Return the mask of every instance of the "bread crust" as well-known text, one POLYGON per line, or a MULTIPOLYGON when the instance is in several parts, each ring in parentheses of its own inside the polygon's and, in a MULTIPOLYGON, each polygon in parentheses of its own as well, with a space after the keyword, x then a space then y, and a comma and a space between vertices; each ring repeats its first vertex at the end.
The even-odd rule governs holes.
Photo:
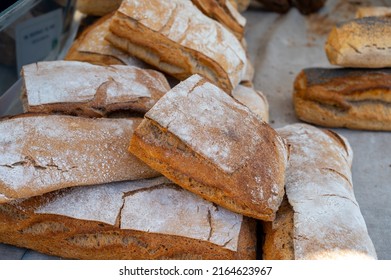
POLYGON ((103 16, 107 14, 116 10, 120 5, 122 1, 123 0, 78 0, 76 3, 76 8, 81 12, 88 15, 99 16, 103 16))
POLYGON ((383 17, 366 17, 364 18, 354 19, 337 25, 332 30, 329 35, 325 45, 325 49, 328 59, 331 64, 347 67, 378 68, 391 67, 391 37, 386 34, 391 34, 391 19, 383 17))
POLYGON ((245 72, 246 56, 244 49, 236 37, 219 23, 207 17, 190 2, 177 0, 173 1, 129 1, 125 0, 113 17, 110 27, 110 33, 106 38, 115 46, 143 60, 160 70, 173 76, 179 80, 183 80, 196 73, 203 75, 230 94, 233 89, 240 81, 245 72), (146 16, 148 14, 154 16, 146 16))
POLYGON ((295 81, 293 99, 296 115, 302 120, 311 123, 328 127, 345 127, 353 129, 374 130, 380 130, 387 131, 391 130, 391 82, 390 84, 391 72, 389 69, 368 70, 362 69, 339 69, 317 68, 307 68, 300 72, 295 81))
POLYGON ((131 139, 129 151, 182 187, 189 190, 234 212, 259 219, 272 221, 283 197, 284 171, 288 153, 284 142, 271 127, 257 117, 245 107, 237 103, 233 99, 198 75, 195 75, 180 84, 168 93, 149 111, 131 139))
POLYGON ((116 65, 110 67, 94 65, 88 63, 72 61, 52 61, 48 62, 40 62, 23 66, 21 73, 23 80, 23 93, 22 98, 25 112, 46 113, 60 113, 90 117, 105 117, 116 112, 121 112, 145 114, 170 88, 167 80, 163 74, 154 70, 137 68, 132 66, 116 65))
POLYGON ((277 214, 276 220, 264 227, 266 236, 263 248, 265 259, 288 259, 311 260, 319 259, 324 260, 333 259, 377 259, 376 253, 372 242, 368 234, 366 225, 358 204, 354 196, 351 174, 351 168, 353 153, 348 141, 343 137, 329 130, 322 130, 312 126, 298 123, 277 130, 291 146, 291 152, 286 177, 286 191, 288 207, 282 206, 277 214))
MULTIPOLYGON (((127 182, 68 189, 57 191, 25 200, 0 205, 0 242, 31 249, 44 253, 70 259, 222 259, 255 259, 256 236, 255 231, 255 220, 244 217, 236 227, 238 236, 236 249, 228 249, 225 244, 218 245, 213 239, 224 237, 228 232, 223 228, 232 224, 230 217, 238 214, 229 213, 224 209, 217 207, 165 180, 156 179, 147 181, 127 182), (179 225, 177 234, 169 233, 158 233, 153 230, 148 231, 130 229, 124 226, 124 221, 132 217, 131 213, 124 210, 136 201, 132 196, 142 194, 163 205, 170 200, 163 196, 153 194, 159 191, 165 191, 170 193, 170 199, 186 199, 190 196, 188 208, 209 207, 209 216, 205 211, 205 224, 210 226, 210 241, 183 236, 183 229, 193 235, 200 228, 208 229, 203 225, 201 220, 195 220, 190 216, 183 216, 188 210, 172 204, 172 208, 179 207, 178 211, 162 217, 156 217, 149 220, 148 225, 152 228, 159 224, 164 230, 164 223, 178 225, 178 219, 185 224, 179 225), (113 202, 96 195, 97 192, 106 193, 105 197, 119 199, 119 205, 111 209, 106 206, 113 202), (117 215, 118 210, 118 216, 114 223, 102 221, 98 218, 102 215, 117 215), (83 203, 95 205, 92 210, 99 209, 98 213, 84 212, 83 203), (228 216, 212 218, 220 211, 226 211, 228 216), (138 189, 132 192, 134 184, 138 189)), ((151 205, 148 211, 157 215, 160 210, 151 205)), ((138 224, 140 220, 134 219, 131 223, 138 224)))
POLYGON ((82 186, 109 182, 156 177, 158 173, 130 154, 126 153, 128 142, 135 128, 140 122, 140 118, 126 119, 91 119, 79 117, 33 114, 27 114, 6 118, 2 118, 0 122, 0 184, 0 204, 18 198, 25 198, 46 193, 54 190, 76 186, 82 186))
POLYGON ((371 7, 358 7, 356 13, 356 18, 371 17, 375 16, 376 17, 391 17, 391 8, 389 7, 375 7, 369 6, 371 7))
POLYGON ((66 56, 65 55, 65 60, 72 60, 86 62, 99 65, 130 65, 145 69, 151 68, 151 66, 136 58, 116 48, 105 39, 106 36, 109 32, 109 28, 112 16, 115 14, 111 13, 102 17, 86 28, 73 43, 66 56))

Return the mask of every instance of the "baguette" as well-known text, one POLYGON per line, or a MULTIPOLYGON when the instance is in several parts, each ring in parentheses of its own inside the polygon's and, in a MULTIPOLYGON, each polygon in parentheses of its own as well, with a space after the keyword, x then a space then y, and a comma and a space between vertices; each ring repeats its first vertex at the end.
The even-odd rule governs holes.
POLYGON ((0 205, 0 242, 28 248, 47 254, 73 259, 255 259, 256 238, 255 229, 255 221, 210 203, 170 182, 162 177, 150 180, 131 181, 84 187, 76 187, 49 193, 44 195, 0 205))
POLYGON ((286 175, 286 195, 287 199, 277 213, 276 221, 265 223, 265 242, 263 248, 263 259, 296 259, 300 260, 331 259, 377 259, 376 252, 367 231, 366 225, 358 204, 354 196, 351 174, 351 167, 353 154, 350 146, 346 139, 328 130, 322 130, 309 125, 301 124, 293 124, 277 130, 283 136, 291 147, 291 152, 286 175))
POLYGON ((159 72, 130 66, 114 65, 109 67, 74 61, 52 61, 50 62, 40 62, 23 66, 21 73, 24 83, 22 98, 25 112, 46 113, 60 112, 67 114, 91 117, 104 117, 118 111, 145 114, 170 88, 165 76, 159 72))
POLYGON ((64 59, 67 60, 73 60, 92 63, 99 65, 130 65, 145 69, 151 68, 151 66, 136 58, 116 48, 105 39, 105 37, 108 33, 111 20, 113 13, 111 13, 99 19, 83 31, 73 43, 64 59))
POLYGON ((391 69, 338 69, 316 68, 309 68, 303 70, 296 78, 294 85, 294 91, 293 100, 296 114, 301 120, 315 124, 330 127, 345 127, 353 129, 376 130, 391 130, 391 69))
POLYGON ((32 115, 27 114, 0 119, 0 204, 18 198, 25 198, 46 193, 55 190, 69 187, 105 183, 115 181, 131 180, 155 177, 160 175, 135 157, 127 153, 128 142, 135 128, 140 122, 140 118, 128 119, 90 119, 78 117, 51 115, 32 115))
POLYGON ((355 19, 339 24, 332 29, 326 42, 325 48, 328 59, 331 64, 347 67, 378 68, 391 67, 391 35, 391 19, 383 17, 364 17, 366 18, 355 19))
POLYGON ((273 220, 280 204, 284 193, 284 171, 288 153, 285 143, 272 128, 245 107, 237 102, 217 87, 198 75, 194 75, 168 92, 145 116, 144 120, 136 130, 131 139, 129 151, 178 185, 234 212, 258 219, 273 220))
POLYGON ((201 74, 230 94, 244 75, 246 63, 246 54, 241 44, 234 35, 219 23, 206 16, 193 5, 191 1, 169 0, 159 1, 155 0, 145 1, 125 0, 115 14, 110 25, 110 32, 106 38, 115 46, 144 61, 162 71, 180 80, 184 80, 194 74, 201 74))

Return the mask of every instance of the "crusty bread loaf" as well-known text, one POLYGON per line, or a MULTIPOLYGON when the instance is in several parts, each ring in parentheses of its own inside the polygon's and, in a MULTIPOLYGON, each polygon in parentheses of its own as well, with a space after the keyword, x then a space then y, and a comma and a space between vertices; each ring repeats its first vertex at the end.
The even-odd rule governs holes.
POLYGON ((98 16, 102 16, 114 11, 119 7, 122 1, 123 0, 77 0, 76 4, 76 8, 81 12, 88 15, 98 16))
POLYGON ((203 13, 221 23, 227 28, 240 40, 244 37, 244 31, 246 23, 246 19, 242 16, 230 2, 229 0, 191 0, 203 13))
POLYGON ((296 114, 301 120, 315 124, 330 127, 345 127, 354 129, 377 130, 391 130, 391 69, 338 69, 316 68, 309 68, 303 70, 296 78, 294 85, 294 91, 293 100, 296 114))
POLYGON ((345 138, 329 130, 322 130, 306 124, 292 124, 277 130, 292 148, 286 173, 286 192, 288 205, 283 203, 277 215, 276 220, 264 227, 265 233, 265 242, 263 248, 264 259, 298 259, 303 260, 326 259, 376 259, 376 252, 367 231, 366 225, 354 195, 351 174, 351 167, 353 154, 350 146, 345 138))
POLYGON ((391 17, 391 7, 375 7, 369 6, 371 7, 358 7, 356 13, 356 18, 371 17, 391 17))
POLYGON ((325 47, 327 56, 331 64, 347 67, 378 68, 391 67, 391 35, 391 18, 381 17, 364 17, 366 18, 355 19, 339 24, 333 28, 328 37, 325 47))
POLYGON ((284 173, 287 156, 287 151, 285 143, 272 128, 245 107, 237 102, 217 87, 198 75, 193 75, 168 92, 145 116, 143 121, 132 136, 129 151, 144 161, 149 165, 179 185, 217 204, 237 213, 263 220, 273 220, 280 204, 284 193, 284 173))
POLYGON ((99 19, 84 30, 73 43, 64 59, 67 60, 73 60, 87 62, 100 65, 129 65, 136 66, 140 68, 151 68, 151 66, 136 58, 131 56, 110 44, 105 38, 108 33, 111 20, 113 13, 111 13, 99 19))
POLYGON ((0 242, 33 249, 48 254, 73 259, 255 259, 256 240, 255 221, 215 205, 175 185, 163 177, 157 179, 124 182, 84 187, 76 187, 49 193, 44 195, 0 205, 0 242))
POLYGON ((78 61, 51 61, 49 62, 39 62, 23 66, 21 73, 24 81, 23 102, 25 112, 50 113, 59 112, 67 114, 92 117, 103 117, 118 111, 143 114, 147 112, 170 88, 165 76, 161 73, 153 70, 141 69, 136 67, 119 65, 107 66, 100 66, 78 61))
POLYGON ((191 1, 171 0, 160 1, 156 0, 146 1, 125 0, 115 14, 110 25, 110 33, 106 38, 117 47, 135 56, 178 79, 183 80, 196 73, 204 76, 230 94, 240 81, 245 71, 246 55, 242 46, 234 35, 218 22, 204 15, 191 1))
POLYGON ((241 85, 238 85, 235 89, 232 94, 234 99, 235 99, 250 109, 254 113, 258 115, 263 121, 268 122, 269 120, 269 105, 265 95, 260 91, 254 89, 254 88, 241 85))
POLYGON ((77 117, 53 115, 34 115, 29 114, 6 118, 1 118, 0 123, 0 195, 0 203, 17 198, 25 198, 63 188, 75 186, 82 186, 110 182, 155 177, 159 174, 135 157, 126 152, 129 140, 135 128, 140 122, 140 118, 128 119, 92 119, 77 117))

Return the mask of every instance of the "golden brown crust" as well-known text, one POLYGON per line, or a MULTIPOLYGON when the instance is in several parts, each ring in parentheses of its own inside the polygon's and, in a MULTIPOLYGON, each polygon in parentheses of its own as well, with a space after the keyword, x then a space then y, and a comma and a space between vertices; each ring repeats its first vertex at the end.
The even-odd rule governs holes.
POLYGON ((386 35, 391 33, 391 18, 381 17, 366 17, 349 21, 339 24, 333 28, 329 35, 325 46, 325 50, 330 63, 336 65, 347 67, 378 68, 391 67, 391 37, 386 35))
POLYGON ((391 71, 388 69, 370 70, 358 69, 339 69, 309 68, 303 70, 296 78, 294 85, 294 89, 293 100, 297 116, 302 120, 315 124, 331 127, 345 127, 355 129, 378 130, 391 130, 391 81, 390 83, 391 71))
POLYGON ((224 99, 224 93, 216 93, 208 87, 212 85, 203 79, 194 85, 196 80, 194 76, 180 84, 170 92, 166 94, 148 114, 136 131, 131 140, 129 151, 179 185, 191 191, 232 211, 263 220, 273 220, 283 195, 284 171, 287 153, 285 145, 273 129, 228 96, 224 99), (198 99, 199 92, 207 92, 211 99, 198 99), (208 110, 206 106, 212 106, 222 114, 215 116, 217 112, 208 110), (194 107, 191 113, 188 106, 194 107), (223 97, 224 101, 216 101, 223 97), (220 120, 212 121, 215 117, 220 120), (192 130, 199 133, 192 134, 192 130))
MULTIPOLYGON (((119 225, 112 225, 102 222, 73 218, 61 215, 39 213, 39 209, 48 202, 62 195, 63 190, 17 202, 0 205, 0 242, 32 249, 43 253, 71 259, 195 259, 255 259, 255 247, 256 243, 255 226, 255 220, 244 217, 240 229, 237 251, 229 250, 209 242, 181 236, 125 229, 120 229, 119 225)), ((151 224, 155 223, 152 219, 151 224)))
POLYGON ((114 46, 143 60, 164 72, 170 74, 181 81, 196 73, 201 74, 222 88, 229 94, 239 82, 244 74, 246 61, 245 52, 237 38, 220 24, 204 15, 190 2, 183 2, 175 1, 144 2, 124 1, 112 20, 110 27, 111 33, 106 37, 114 46), (146 13, 153 14, 153 17, 146 17, 146 13))
POLYGON ((119 7, 122 1, 123 0, 78 0, 76 3, 76 8, 81 12, 85 14, 97 16, 102 16, 114 11, 119 7))
POLYGON ((374 7, 370 6, 368 7, 358 7, 356 13, 356 18, 370 17, 374 16, 379 17, 391 17, 391 8, 389 7, 374 7))
POLYGON ((108 42, 105 38, 109 31, 109 25, 114 12, 100 18, 86 28, 73 43, 66 56, 65 55, 65 60, 72 60, 86 62, 99 65, 130 65, 142 68, 150 68, 152 67, 138 59, 130 56, 126 53, 116 48, 108 42))
POLYGON ((205 14, 221 23, 226 27, 240 40, 244 37, 244 30, 246 21, 244 17, 241 16, 228 0, 192 0, 193 3, 205 14))
POLYGON ((276 219, 271 222, 264 222, 263 226, 265 237, 263 248, 263 260, 294 260, 293 232, 293 227, 294 223, 293 218, 294 211, 293 213, 292 207, 285 196, 283 201, 276 215, 276 219))

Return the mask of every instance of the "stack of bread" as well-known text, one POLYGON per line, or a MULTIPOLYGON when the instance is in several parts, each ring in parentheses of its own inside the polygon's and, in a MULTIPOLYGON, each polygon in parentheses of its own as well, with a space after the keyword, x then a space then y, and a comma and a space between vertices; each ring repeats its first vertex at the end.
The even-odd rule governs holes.
POLYGON ((228 1, 124 0, 114 13, 108 13, 83 32, 74 43, 65 61, 42 62, 24 66, 21 74, 24 82, 22 96, 25 114, 0 119, 0 242, 33 249, 45 253, 73 259, 254 259, 258 256, 267 259, 298 259, 377 258, 358 205, 354 197, 351 178, 352 151, 347 140, 334 133, 303 124, 292 125, 276 130, 267 124, 268 104, 264 95, 252 87, 252 71, 243 39, 245 20, 228 1), (256 224, 264 225, 260 231, 256 224))
POLYGON ((344 127, 354 129, 391 131, 391 36, 391 27, 390 8, 382 7, 370 8, 360 8, 357 12, 357 18, 337 25, 330 33, 325 46, 327 56, 331 64, 340 66, 344 68, 309 68, 302 71, 296 79, 294 89, 294 103, 297 116, 304 121, 315 124, 330 127, 344 127))

